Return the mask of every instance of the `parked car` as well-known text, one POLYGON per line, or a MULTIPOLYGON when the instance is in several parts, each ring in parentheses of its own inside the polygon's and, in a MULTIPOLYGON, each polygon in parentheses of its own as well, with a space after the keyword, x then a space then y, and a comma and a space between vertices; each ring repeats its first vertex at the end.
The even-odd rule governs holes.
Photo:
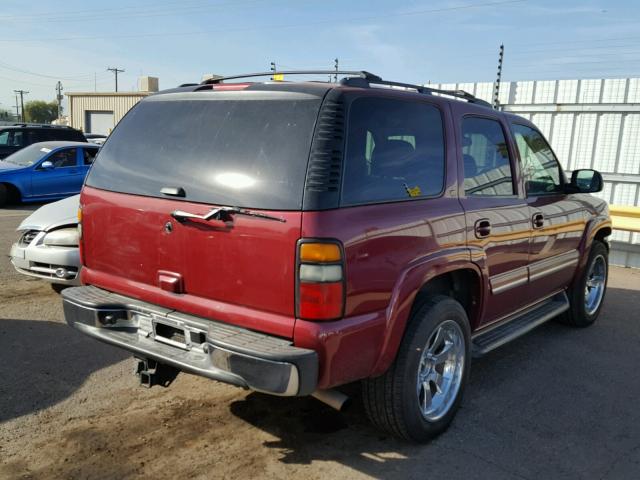
POLYGON ((65 286, 80 285, 79 278, 80 264, 78 242, 77 214, 79 203, 79 194, 65 199, 42 206, 23 221, 17 229, 20 234, 18 241, 12 245, 10 253, 11 262, 17 271, 26 275, 40 278, 51 282, 54 290, 59 291, 65 286))
POLYGON ((0 207, 9 201, 19 201, 28 202, 54 200, 79 193, 86 175, 100 147, 89 143, 55 141, 57 142, 43 142, 31 145, 11 155, 0 162, 0 207))
POLYGON ((0 160, 32 144, 47 141, 66 141, 85 142, 87 141, 82 132, 67 126, 43 124, 23 124, 16 124, 12 126, 8 126, 0 127, 0 160))
POLYGON ((218 78, 143 98, 115 128, 88 177, 80 199, 82 276, 83 286, 66 289, 63 294, 66 322, 88 335, 132 352, 139 360, 140 381, 151 386, 168 366, 257 391, 286 396, 312 395, 339 407, 345 397, 333 388, 361 379, 365 410, 375 425, 405 439, 423 442, 446 429, 456 412, 469 377, 471 357, 483 355, 554 317, 581 328, 594 323, 602 307, 608 272, 608 238, 612 227, 605 202, 589 194, 602 189, 602 176, 594 170, 576 170, 568 181, 547 141, 531 121, 496 109, 468 94, 388 81, 363 71, 336 83, 310 82, 229 83, 218 78))

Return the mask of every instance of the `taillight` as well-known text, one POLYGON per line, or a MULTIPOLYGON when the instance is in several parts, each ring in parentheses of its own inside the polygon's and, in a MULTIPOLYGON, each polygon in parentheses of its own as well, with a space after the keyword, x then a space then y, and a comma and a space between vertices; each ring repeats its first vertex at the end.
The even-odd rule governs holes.
POLYGON ((78 241, 79 255, 80 263, 84 265, 83 252, 83 242, 82 215, 83 217, 82 210, 82 205, 80 205, 78 209, 77 215, 78 225, 78 241))
POLYGON ((297 282, 297 302, 296 309, 297 317, 309 320, 334 320, 343 316, 345 291, 344 282, 344 262, 342 246, 336 242, 310 241, 303 240, 298 243, 297 282))

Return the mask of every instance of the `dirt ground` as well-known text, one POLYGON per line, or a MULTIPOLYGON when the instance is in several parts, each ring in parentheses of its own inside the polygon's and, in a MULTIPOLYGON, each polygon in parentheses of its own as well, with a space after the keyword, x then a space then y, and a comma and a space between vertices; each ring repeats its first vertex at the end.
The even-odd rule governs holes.
POLYGON ((133 373, 134 363, 128 354, 83 336, 64 324, 60 299, 46 283, 15 274, 5 255, 15 237, 14 229, 31 208, 0 210, 0 443, 0 478, 112 479, 133 478, 288 478, 543 479, 640 479, 640 377, 637 372, 640 365, 640 270, 613 268, 605 308, 599 322, 590 329, 576 330, 552 322, 474 363, 465 400, 450 430, 428 445, 417 446, 397 441, 369 426, 359 401, 357 384, 346 389, 355 399, 352 409, 339 414, 312 398, 286 399, 254 393, 182 373, 170 387, 140 388, 133 373))

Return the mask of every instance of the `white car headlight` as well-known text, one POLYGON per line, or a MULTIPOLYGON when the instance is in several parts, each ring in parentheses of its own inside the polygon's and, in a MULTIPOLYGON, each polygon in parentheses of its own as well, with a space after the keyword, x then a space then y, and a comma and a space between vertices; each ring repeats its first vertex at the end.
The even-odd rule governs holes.
POLYGON ((79 237, 77 228, 65 228, 52 231, 46 234, 43 240, 44 245, 53 246, 60 246, 77 247, 79 244, 79 237))

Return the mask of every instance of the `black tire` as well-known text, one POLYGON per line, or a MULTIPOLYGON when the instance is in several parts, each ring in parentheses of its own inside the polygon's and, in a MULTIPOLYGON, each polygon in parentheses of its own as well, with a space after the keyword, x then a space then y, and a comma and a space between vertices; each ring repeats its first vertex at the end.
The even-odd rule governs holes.
POLYGON ((0 184, 0 207, 4 207, 6 205, 9 195, 9 193, 6 185, 2 184, 0 184))
POLYGON ((606 293, 606 287, 608 280, 608 250, 605 244, 599 241, 594 241, 590 251, 587 263, 583 271, 568 291, 568 295, 570 303, 570 308, 564 315, 560 317, 561 322, 576 327, 586 327, 593 324, 601 311, 606 293), (598 258, 603 258, 605 268, 604 289, 597 308, 591 312, 587 311, 585 303, 587 285, 592 267, 598 258))
POLYGON ((59 294, 65 289, 68 288, 68 285, 53 283, 50 284, 53 291, 59 294))
POLYGON ((386 373, 381 376, 364 380, 362 390, 365 409, 369 418, 375 426, 405 440, 420 442, 425 442, 443 432, 452 421, 460 404, 470 372, 470 328, 466 313, 460 303, 443 295, 437 295, 427 300, 412 314, 396 358, 386 373), (445 324, 452 326, 449 319, 456 323, 462 336, 461 350, 464 354, 464 359, 460 362, 462 368, 458 388, 447 397, 454 400, 439 418, 432 420, 426 418, 421 413, 417 379, 423 351, 438 328, 445 324))

